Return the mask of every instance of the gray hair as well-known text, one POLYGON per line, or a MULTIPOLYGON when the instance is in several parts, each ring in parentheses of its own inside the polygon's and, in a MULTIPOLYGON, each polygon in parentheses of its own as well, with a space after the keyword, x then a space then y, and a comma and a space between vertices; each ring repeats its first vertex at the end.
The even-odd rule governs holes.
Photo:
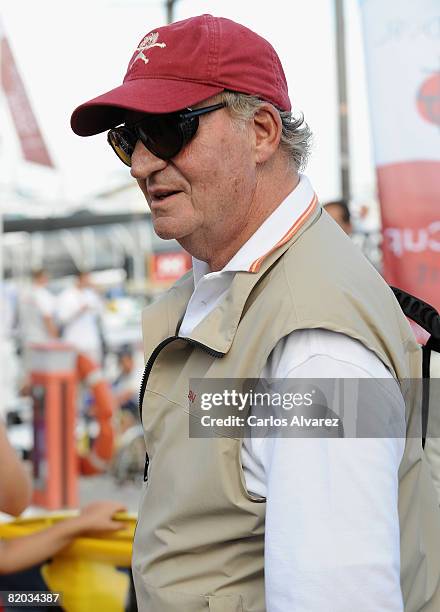
MULTIPOLYGON (((307 163, 311 148, 312 142, 312 133, 302 114, 295 118, 290 111, 282 111, 277 109, 281 119, 282 127, 282 133, 280 141, 280 147, 287 153, 289 161, 296 171, 304 169, 307 163)), ((252 118, 264 102, 256 96, 229 91, 225 91, 220 94, 219 98, 230 110, 233 117, 239 121, 245 122, 252 118)))

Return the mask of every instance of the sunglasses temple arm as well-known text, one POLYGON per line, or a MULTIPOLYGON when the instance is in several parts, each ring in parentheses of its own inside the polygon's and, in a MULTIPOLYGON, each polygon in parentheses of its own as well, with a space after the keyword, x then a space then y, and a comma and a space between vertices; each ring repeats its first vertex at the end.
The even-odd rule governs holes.
POLYGON ((182 113, 182 117, 184 118, 188 118, 200 116, 214 111, 226 106, 225 103, 219 103, 211 106, 198 109, 192 110, 187 113, 182 113))

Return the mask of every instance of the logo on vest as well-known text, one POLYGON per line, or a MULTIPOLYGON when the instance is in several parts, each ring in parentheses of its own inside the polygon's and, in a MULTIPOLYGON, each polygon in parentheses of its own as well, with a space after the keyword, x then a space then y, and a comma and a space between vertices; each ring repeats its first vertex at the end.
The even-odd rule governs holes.
POLYGON ((138 53, 130 65, 129 69, 131 69, 135 62, 140 59, 146 64, 149 62, 149 58, 147 58, 144 52, 153 47, 165 48, 167 44, 157 42, 159 36, 159 32, 154 32, 149 34, 144 37, 136 50, 138 53))
POLYGON ((188 398, 191 403, 194 403, 197 396, 190 388, 188 395, 188 398))

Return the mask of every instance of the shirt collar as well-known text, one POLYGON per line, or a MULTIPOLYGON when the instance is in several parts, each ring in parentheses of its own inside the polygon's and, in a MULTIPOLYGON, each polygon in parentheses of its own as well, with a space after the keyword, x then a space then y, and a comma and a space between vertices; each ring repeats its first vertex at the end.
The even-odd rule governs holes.
POLYGON ((194 285, 195 287, 204 275, 211 274, 220 274, 224 272, 235 272, 242 271, 254 273, 258 271, 265 258, 276 249, 286 243, 303 224, 312 213, 317 203, 317 197, 306 175, 299 174, 299 184, 295 188, 287 197, 271 214, 225 266, 220 272, 211 273, 207 263, 192 257, 193 265, 194 285))

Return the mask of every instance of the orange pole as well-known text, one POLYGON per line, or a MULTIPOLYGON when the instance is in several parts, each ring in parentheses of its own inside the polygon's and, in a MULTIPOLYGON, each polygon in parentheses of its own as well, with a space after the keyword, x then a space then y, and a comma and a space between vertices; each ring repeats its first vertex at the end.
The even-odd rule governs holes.
MULTIPOLYGON (((72 369, 58 369, 58 360, 62 358, 62 350, 69 356, 70 347, 56 343, 56 345, 40 345, 35 349, 39 358, 31 374, 31 381, 34 406, 34 473, 35 477, 33 503, 51 510, 78 506, 78 466, 75 437, 76 409, 76 374, 74 369, 75 359, 72 360, 72 369)), ((70 363, 68 359, 64 364, 70 363)))

